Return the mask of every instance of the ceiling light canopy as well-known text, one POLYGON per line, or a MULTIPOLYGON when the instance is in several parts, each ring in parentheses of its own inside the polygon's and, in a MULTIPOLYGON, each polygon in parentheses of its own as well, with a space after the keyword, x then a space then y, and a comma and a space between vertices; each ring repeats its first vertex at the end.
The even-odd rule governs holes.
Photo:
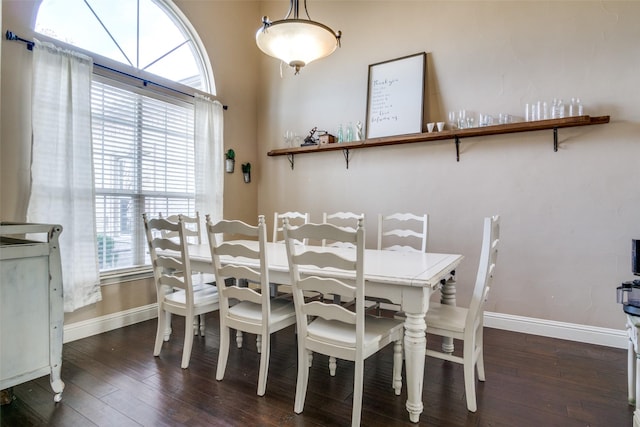
POLYGON ((325 57, 334 52, 336 48, 340 46, 341 31, 335 32, 325 25, 311 20, 308 14, 305 0, 304 6, 307 19, 299 19, 299 0, 291 0, 289 11, 283 20, 271 22, 267 16, 262 17, 262 25, 256 33, 256 44, 265 54, 279 59, 295 69, 295 74, 299 73, 300 68, 315 60, 325 57))

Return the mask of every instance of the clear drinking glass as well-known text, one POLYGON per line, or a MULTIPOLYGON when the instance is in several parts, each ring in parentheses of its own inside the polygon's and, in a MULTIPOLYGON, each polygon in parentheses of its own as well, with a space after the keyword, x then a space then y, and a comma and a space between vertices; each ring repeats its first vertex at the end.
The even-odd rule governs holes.
POLYGON ((459 129, 463 129, 467 127, 467 115, 466 110, 463 109, 458 112, 457 120, 457 124, 459 129))
POLYGON ((448 120, 449 128, 452 130, 456 128, 457 121, 456 116, 456 112, 454 111, 449 111, 448 114, 448 120))
POLYGON ((293 137, 293 132, 289 130, 286 130, 284 134, 284 138, 285 146, 286 148, 290 148, 292 147, 293 137))

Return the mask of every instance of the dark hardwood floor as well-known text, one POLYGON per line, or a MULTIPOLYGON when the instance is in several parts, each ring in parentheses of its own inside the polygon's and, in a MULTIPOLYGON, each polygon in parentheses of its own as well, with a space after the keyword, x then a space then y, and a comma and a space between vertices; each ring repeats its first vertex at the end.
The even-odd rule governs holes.
MULTIPOLYGON (((326 357, 318 355, 314 358, 305 409, 299 416, 293 412, 296 375, 296 347, 293 327, 273 335, 270 367, 266 396, 256 396, 259 356, 256 350, 254 336, 246 336, 243 350, 232 346, 225 378, 218 383, 215 378, 218 349, 218 317, 216 313, 207 316, 207 336, 195 338, 190 365, 186 371, 180 368, 183 320, 175 318, 173 339, 164 345, 160 358, 152 355, 156 321, 152 320, 73 342, 64 345, 62 377, 66 384, 61 403, 54 403, 47 376, 12 388, 16 400, 0 408, 0 426, 309 426, 350 426, 353 370, 350 363, 339 360, 337 377, 329 377, 326 357)), ((478 384, 478 411, 472 414, 466 410, 462 366, 427 358, 423 398, 425 407, 419 423, 425 426, 632 426, 633 408, 627 404, 626 383, 626 351, 486 328, 485 333, 486 382, 478 384)), ((406 390, 396 397, 391 387, 392 351, 390 347, 366 361, 362 426, 411 426, 405 408, 406 390)), ((439 345, 435 338, 428 345, 439 345)))

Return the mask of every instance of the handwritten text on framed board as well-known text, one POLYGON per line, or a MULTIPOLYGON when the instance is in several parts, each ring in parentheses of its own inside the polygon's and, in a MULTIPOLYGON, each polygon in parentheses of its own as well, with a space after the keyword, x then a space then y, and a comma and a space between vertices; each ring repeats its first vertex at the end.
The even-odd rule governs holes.
POLYGON ((368 80, 367 109, 366 139, 373 138, 423 132, 425 112, 424 106, 426 73, 426 52, 370 65, 368 80))

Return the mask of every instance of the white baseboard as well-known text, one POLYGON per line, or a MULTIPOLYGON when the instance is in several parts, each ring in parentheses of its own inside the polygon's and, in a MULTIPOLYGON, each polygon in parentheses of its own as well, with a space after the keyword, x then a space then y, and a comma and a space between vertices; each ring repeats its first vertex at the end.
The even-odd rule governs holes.
POLYGON ((485 319, 484 323, 486 327, 512 331, 554 338, 625 349, 628 347, 628 338, 626 330, 611 329, 591 326, 525 317, 491 312, 485 312, 485 319))
POLYGON ((145 306, 138 307, 131 309, 70 324, 64 326, 64 343, 73 341, 116 329, 155 318, 157 318, 157 304, 153 303, 145 306))
MULTIPOLYGON (((619 330, 554 321, 490 312, 485 312, 485 326, 498 329, 586 343, 626 349, 628 345, 628 338, 625 329, 619 330)), ((64 343, 69 342, 158 317, 156 303, 71 324, 64 326, 64 343)))

